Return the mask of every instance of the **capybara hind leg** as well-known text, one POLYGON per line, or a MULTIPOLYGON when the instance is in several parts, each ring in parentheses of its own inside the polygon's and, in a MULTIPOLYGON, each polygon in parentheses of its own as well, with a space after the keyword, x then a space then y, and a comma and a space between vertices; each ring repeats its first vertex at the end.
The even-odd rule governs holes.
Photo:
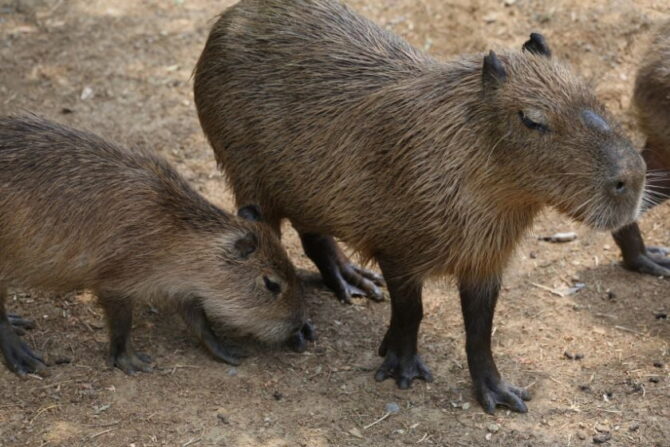
POLYGON ((526 390, 512 385, 504 381, 499 374, 492 355, 491 347, 492 325, 495 307, 500 288, 500 281, 495 278, 488 281, 476 282, 461 280, 459 288, 466 333, 466 350, 469 368, 477 399, 487 413, 493 414, 497 406, 504 406, 521 413, 527 412, 527 407, 524 401, 530 399, 530 395, 526 390))
POLYGON ((200 304, 197 300, 190 300, 180 304, 180 313, 187 326, 196 335, 211 354, 218 360, 235 366, 240 364, 242 358, 246 356, 246 353, 236 346, 223 343, 215 334, 212 329, 205 313, 200 304))
POLYGON ((418 354, 417 345, 419 326, 423 316, 422 301, 422 282, 406 276, 388 262, 380 261, 380 265, 388 285, 391 301, 391 323, 379 349, 379 355, 385 357, 383 363, 376 373, 375 380, 380 381, 393 377, 398 387, 402 389, 408 389, 415 378, 430 382, 434 379, 418 354))
POLYGON ((343 254, 333 237, 309 233, 304 233, 300 235, 305 253, 315 264, 319 270, 326 286, 333 290, 339 300, 344 303, 352 303, 351 296, 365 296, 376 301, 383 301, 383 294, 377 285, 384 285, 383 277, 375 273, 361 268, 351 263, 349 259, 343 254))
POLYGON ((658 276, 670 277, 670 258, 665 257, 663 253, 664 249, 656 247, 653 248, 645 246, 639 227, 637 223, 633 223, 620 229, 613 233, 613 238, 621 250, 623 258, 623 264, 626 269, 642 273, 658 276))
POLYGON ((113 294, 103 294, 98 297, 101 304, 104 309, 110 332, 110 354, 109 361, 110 365, 119 368, 127 374, 133 375, 139 372, 152 372, 151 359, 146 354, 135 352, 131 345, 130 338, 130 334, 132 327, 132 301, 128 298, 124 296, 113 294))
MULTIPOLYGON (((21 376, 30 373, 37 373, 47 368, 42 358, 30 350, 26 344, 20 339, 14 328, 10 319, 5 310, 5 301, 6 291, 3 287, 0 291, 0 349, 10 370, 21 376)), ((22 323, 30 323, 26 320, 18 319, 13 314, 11 320, 22 323)))

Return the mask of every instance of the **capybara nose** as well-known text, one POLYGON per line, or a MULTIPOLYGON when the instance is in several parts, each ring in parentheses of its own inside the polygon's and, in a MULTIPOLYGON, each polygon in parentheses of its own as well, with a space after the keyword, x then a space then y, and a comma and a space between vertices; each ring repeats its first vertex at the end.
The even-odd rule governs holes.
POLYGON ((625 178, 618 178, 611 182, 609 187, 610 193, 614 196, 619 196, 624 195, 628 188, 628 186, 625 178))
POLYGON ((315 331, 313 326, 308 322, 304 322, 289 338, 287 341, 289 348, 296 352, 301 353, 305 351, 307 347, 307 341, 315 341, 315 331))

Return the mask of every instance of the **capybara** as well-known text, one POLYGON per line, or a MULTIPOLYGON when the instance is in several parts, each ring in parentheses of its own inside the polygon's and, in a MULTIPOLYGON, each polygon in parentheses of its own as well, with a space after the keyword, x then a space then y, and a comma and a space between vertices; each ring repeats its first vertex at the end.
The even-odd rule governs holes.
MULTIPOLYGON (((670 195, 670 21, 664 23, 656 30, 651 44, 642 61, 636 77, 633 98, 633 104, 636 109, 639 127, 646 137, 646 144, 642 151, 642 155, 646 162, 648 171, 647 192, 648 198, 646 205, 650 208, 667 200, 670 195)), ((667 250, 656 247, 646 247, 637 223, 633 223, 622 228, 613 234, 616 242, 622 251, 624 266, 631 270, 658 276, 670 277, 670 258, 666 257, 667 250)))
POLYGON ((41 370, 45 365, 39 355, 33 353, 11 327, 26 321, 6 313, 5 302, 9 285, 58 292, 89 288, 96 294, 104 310, 111 334, 111 363, 130 374, 151 369, 150 358, 133 350, 130 340, 133 302, 139 298, 175 305, 190 328, 215 358, 233 364, 239 364, 238 350, 216 334, 216 327, 251 335, 267 342, 288 341, 299 352, 312 335, 311 326, 305 322, 302 288, 291 263, 277 238, 268 226, 255 221, 260 213, 254 205, 239 210, 246 219, 229 214, 210 203, 192 189, 166 161, 146 151, 129 151, 91 134, 66 127, 35 116, 0 118, 0 332, 0 347, 9 368, 20 375, 41 370))
POLYGON ((633 221, 639 213, 646 165, 588 87, 565 66, 554 59, 542 35, 532 34, 522 51, 468 55, 449 62, 438 61, 333 0, 243 0, 223 13, 212 29, 195 71, 195 99, 201 124, 240 203, 258 203, 275 229, 281 218, 288 218, 299 233, 306 253, 316 263, 326 283, 345 301, 350 285, 376 296, 369 273, 354 269, 336 245, 333 236, 342 239, 366 259, 378 261, 391 296, 391 322, 378 353, 386 358, 376 374, 377 381, 393 376, 400 388, 408 388, 414 378, 433 379, 417 352, 417 337, 422 314, 422 283, 428 278, 453 274, 458 281, 465 324, 468 362, 477 398, 488 413, 499 404, 524 413, 529 393, 502 380, 491 353, 491 328, 503 270, 519 240, 546 204, 598 229, 611 230, 633 221))

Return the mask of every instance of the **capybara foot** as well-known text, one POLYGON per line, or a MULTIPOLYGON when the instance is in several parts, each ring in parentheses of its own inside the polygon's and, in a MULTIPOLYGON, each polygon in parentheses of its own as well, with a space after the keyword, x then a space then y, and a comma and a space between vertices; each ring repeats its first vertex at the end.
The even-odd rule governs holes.
POLYGON ((30 373, 37 373, 47 368, 44 362, 40 356, 32 352, 13 330, 12 326, 6 323, 0 323, 0 348, 2 352, 9 369, 20 376, 24 376, 30 373))
POLYGON ((429 370, 425 365, 418 354, 414 354, 403 356, 399 356, 393 351, 388 349, 385 355, 385 360, 375 374, 375 380, 381 381, 394 377, 397 385, 401 389, 408 389, 414 379, 420 379, 430 383, 434 380, 429 370))
POLYGON ((527 407, 524 401, 530 400, 531 396, 527 390, 512 385, 500 379, 486 378, 474 381, 475 390, 477 399, 485 411, 493 415, 497 406, 504 406, 515 412, 523 413, 527 413, 527 407))
POLYGON ((291 335, 287 341, 289 348, 296 352, 300 353, 304 352, 307 348, 307 342, 316 340, 316 336, 314 328, 312 324, 308 322, 305 322, 298 331, 291 335))
POLYGON ((140 372, 148 373, 153 371, 151 358, 146 354, 130 350, 126 350, 111 357, 113 365, 129 375, 134 375, 140 372))
POLYGON ((624 265, 626 269, 655 276, 670 277, 670 258, 666 257, 667 249, 659 247, 647 247, 646 252, 629 259, 624 259, 624 265))
POLYGON ((337 297, 343 303, 352 304, 352 297, 366 297, 375 301, 379 302, 384 300, 384 295, 379 286, 385 286, 382 276, 374 272, 362 268, 351 263, 342 263, 332 267, 336 270, 330 279, 324 278, 324 282, 335 291, 337 297))
POLYGON ((21 336, 25 334, 26 330, 33 330, 36 326, 33 320, 27 320, 17 315, 13 314, 8 314, 7 318, 10 324, 13 328, 17 335, 21 336))
POLYGON ((229 343, 224 343, 217 338, 210 338, 202 340, 208 350, 213 356, 217 360, 221 361, 234 366, 240 365, 243 359, 248 356, 247 352, 237 345, 229 343))

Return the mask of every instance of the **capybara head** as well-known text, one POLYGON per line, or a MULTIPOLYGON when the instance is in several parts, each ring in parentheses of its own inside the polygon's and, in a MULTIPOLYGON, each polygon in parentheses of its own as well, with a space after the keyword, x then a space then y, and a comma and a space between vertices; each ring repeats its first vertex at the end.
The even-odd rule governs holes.
POLYGON ((509 187, 520 200, 540 200, 596 229, 612 230, 635 220, 639 213, 645 181, 645 163, 595 96, 589 86, 570 72, 565 66, 554 61, 545 39, 540 34, 531 34, 521 53, 497 55, 492 51, 483 59, 482 92, 490 134, 497 138, 489 156, 505 173, 500 175, 500 181, 514 183, 509 187))
POLYGON ((233 331, 241 335, 251 335, 264 342, 271 343, 288 342, 295 351, 304 351, 305 340, 312 340, 312 328, 306 321, 303 289, 295 270, 280 242, 270 228, 260 221, 260 210, 252 205, 241 208, 232 229, 222 234, 213 234, 197 247, 192 247, 191 260, 196 259, 204 268, 194 275, 199 276, 197 283, 199 298, 207 317, 214 326, 233 331), (212 264, 219 265, 220 269, 206 268, 212 264))

